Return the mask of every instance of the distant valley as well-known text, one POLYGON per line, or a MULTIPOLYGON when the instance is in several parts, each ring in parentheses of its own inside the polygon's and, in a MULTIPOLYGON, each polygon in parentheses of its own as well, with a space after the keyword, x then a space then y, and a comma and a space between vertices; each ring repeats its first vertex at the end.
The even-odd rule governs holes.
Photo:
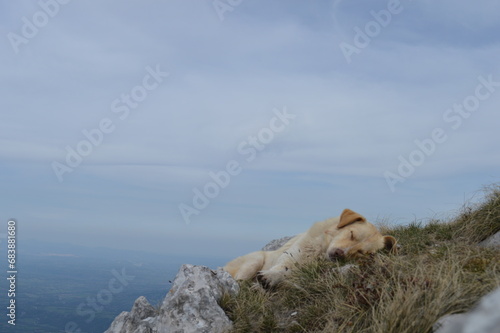
MULTIPOLYGON (((80 333, 99 333, 107 329, 114 318, 122 311, 129 311, 137 297, 144 296, 154 305, 158 304, 168 291, 180 265, 186 263, 203 265, 215 268, 224 264, 227 258, 204 259, 170 255, 162 255, 140 252, 115 250, 103 248, 92 248, 35 241, 24 241, 18 256, 18 266, 16 300, 16 326, 8 325, 5 313, 0 324, 0 332, 42 333, 71 332, 80 333)), ((6 260, 0 263, 1 276, 7 276, 6 260)), ((7 297, 0 297, 0 307, 5 310, 8 305, 7 297)), ((2 294, 6 293, 7 281, 3 277, 0 288, 2 294)))

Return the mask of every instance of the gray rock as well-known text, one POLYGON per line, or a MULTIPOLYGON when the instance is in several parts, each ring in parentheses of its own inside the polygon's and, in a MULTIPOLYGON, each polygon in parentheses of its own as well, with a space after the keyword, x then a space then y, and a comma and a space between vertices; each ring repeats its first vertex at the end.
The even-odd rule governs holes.
POLYGON ((126 312, 123 312, 115 318, 110 327, 105 333, 120 333, 137 332, 136 329, 140 324, 142 320, 156 315, 156 311, 154 307, 150 305, 146 298, 144 296, 140 296, 135 302, 130 313, 126 312))
POLYGON ((448 325, 452 325, 456 322, 462 322, 463 318, 467 316, 464 312, 459 314, 454 314, 446 315, 440 318, 433 326, 433 332, 437 333, 438 332, 443 332, 440 330, 445 330, 448 325))
POLYGON ((222 296, 224 292, 234 295, 239 291, 239 286, 235 280, 229 274, 220 268, 216 272, 204 266, 183 265, 176 277, 171 290, 164 300, 160 310, 160 314, 157 320, 157 325, 158 332, 205 332, 222 332, 232 327, 232 323, 220 307, 217 302, 222 296))
POLYGON ((296 236, 287 236, 285 237, 284 237, 277 239, 271 241, 262 248, 262 251, 271 251, 276 250, 283 246, 286 242, 296 236))
POLYGON ((491 236, 485 240, 479 243, 480 246, 485 247, 496 247, 500 248, 500 232, 497 232, 497 233, 491 236))
POLYGON ((232 323, 217 303, 225 292, 235 296, 239 290, 239 285, 229 274, 220 268, 215 271, 203 266, 182 265, 174 281, 171 289, 166 296, 158 312, 144 318, 147 315, 152 313, 145 311, 140 311, 141 306, 151 310, 145 304, 138 306, 134 313, 134 307, 130 314, 124 312, 115 319, 110 328, 104 333, 201 333, 224 332, 232 327, 232 323))
POLYGON ((435 333, 498 333, 500 330, 500 287, 498 289, 483 297, 476 308, 467 313, 458 315, 451 315, 443 317, 435 324, 433 328, 435 333))

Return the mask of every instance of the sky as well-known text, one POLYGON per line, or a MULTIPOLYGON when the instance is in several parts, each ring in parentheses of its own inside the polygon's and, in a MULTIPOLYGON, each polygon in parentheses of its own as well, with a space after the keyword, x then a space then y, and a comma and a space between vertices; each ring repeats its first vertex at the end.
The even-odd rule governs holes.
POLYGON ((0 220, 17 219, 18 244, 32 240, 145 251, 168 254, 232 257, 259 249, 271 239, 303 232, 314 222, 339 215, 345 207, 355 210, 373 221, 398 225, 435 218, 446 218, 456 213, 465 202, 477 199, 483 186, 499 182, 500 28, 500 3, 492 0, 394 1, 267 1, 259 0, 95 1, 44 0, 0 2, 0 89, 0 220))

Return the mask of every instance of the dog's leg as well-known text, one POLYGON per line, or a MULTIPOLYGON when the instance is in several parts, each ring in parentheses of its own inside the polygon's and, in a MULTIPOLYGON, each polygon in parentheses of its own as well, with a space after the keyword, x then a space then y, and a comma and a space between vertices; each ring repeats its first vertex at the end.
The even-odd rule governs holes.
POLYGON ((292 246, 286 251, 281 254, 277 259, 275 264, 273 266, 266 270, 261 271, 257 273, 257 280, 261 283, 263 287, 267 288, 275 286, 284 280, 289 275, 297 262, 301 261, 302 251, 299 243, 292 246))
POLYGON ((235 259, 227 264, 224 269, 232 275, 235 280, 249 280, 255 277, 258 271, 259 271, 263 268, 265 260, 265 253, 262 251, 257 251, 235 259))

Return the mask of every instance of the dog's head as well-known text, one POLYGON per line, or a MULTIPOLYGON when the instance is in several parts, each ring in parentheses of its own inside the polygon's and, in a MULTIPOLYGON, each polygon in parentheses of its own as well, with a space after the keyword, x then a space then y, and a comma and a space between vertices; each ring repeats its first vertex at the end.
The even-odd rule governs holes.
POLYGON ((341 215, 337 224, 324 231, 332 238, 329 244, 326 254, 327 258, 331 260, 336 260, 347 257, 354 257, 366 254, 370 254, 384 248, 395 251, 397 242, 395 238, 391 236, 383 236, 374 225, 370 223, 361 215, 349 209, 345 209, 341 215))

